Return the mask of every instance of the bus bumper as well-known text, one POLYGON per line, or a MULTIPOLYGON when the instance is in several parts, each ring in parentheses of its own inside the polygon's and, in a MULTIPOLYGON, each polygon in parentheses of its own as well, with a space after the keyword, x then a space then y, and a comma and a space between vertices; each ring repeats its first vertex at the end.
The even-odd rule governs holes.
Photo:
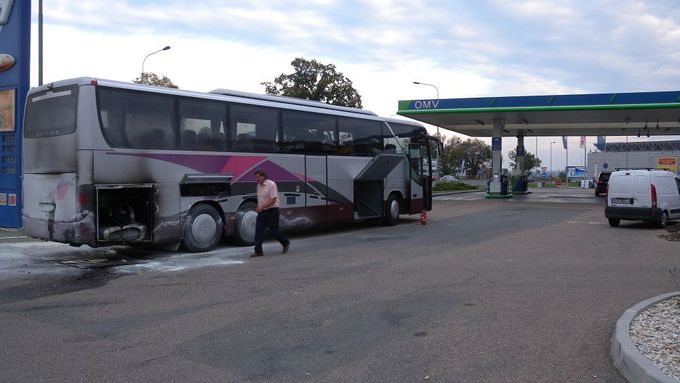
POLYGON ((77 220, 65 222, 61 221, 54 221, 24 216, 22 217, 23 221, 23 231, 27 236, 44 240, 77 245, 86 244, 96 248, 95 224, 92 213, 77 217, 77 220))

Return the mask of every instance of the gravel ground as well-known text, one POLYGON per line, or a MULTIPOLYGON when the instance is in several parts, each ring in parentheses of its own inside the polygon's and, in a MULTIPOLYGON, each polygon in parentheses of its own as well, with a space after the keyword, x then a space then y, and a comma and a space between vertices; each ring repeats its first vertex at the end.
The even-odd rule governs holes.
POLYGON ((630 332, 631 338, 643 355, 655 363, 666 374, 680 380, 680 296, 676 296, 650 306, 641 312, 632 322, 630 332))

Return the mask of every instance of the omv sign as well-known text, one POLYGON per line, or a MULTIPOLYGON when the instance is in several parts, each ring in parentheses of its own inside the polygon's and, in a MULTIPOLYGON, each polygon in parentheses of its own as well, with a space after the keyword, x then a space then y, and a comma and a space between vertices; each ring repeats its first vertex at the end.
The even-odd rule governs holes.
POLYGON ((439 104, 439 100, 415 100, 417 101, 413 101, 413 105, 414 109, 434 109, 438 108, 439 104))

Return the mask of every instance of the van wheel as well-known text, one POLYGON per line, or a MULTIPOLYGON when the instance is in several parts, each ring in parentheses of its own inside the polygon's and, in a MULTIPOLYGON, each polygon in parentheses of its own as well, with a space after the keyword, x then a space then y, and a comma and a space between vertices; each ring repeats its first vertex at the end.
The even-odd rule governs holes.
POLYGON ((619 226, 620 222, 620 219, 616 218, 609 218, 608 221, 610 225, 610 226, 615 227, 619 226))
POLYGON ((254 243, 257 214, 255 210, 257 206, 255 202, 246 202, 239 208, 236 214, 236 218, 235 239, 238 244, 246 246, 254 243))
POLYGON ((389 196, 387 201, 383 219, 383 224, 387 226, 395 226, 399 218, 400 210, 400 206, 399 197, 394 193, 389 196))
POLYGON ((223 230, 222 220, 220 215, 215 208, 206 204, 198 204, 191 208, 185 219, 184 247, 191 252, 205 252, 214 248, 219 242, 222 236, 223 230))
POLYGON ((659 222, 659 226, 662 228, 666 228, 668 224, 668 213, 665 211, 663 211, 660 218, 659 222))

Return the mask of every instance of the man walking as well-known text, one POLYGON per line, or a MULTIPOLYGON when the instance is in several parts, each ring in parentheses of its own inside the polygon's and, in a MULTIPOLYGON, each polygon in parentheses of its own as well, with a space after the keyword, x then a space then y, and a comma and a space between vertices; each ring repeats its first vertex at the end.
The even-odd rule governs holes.
POLYGON ((256 221, 255 246, 254 252, 251 257, 263 256, 262 244, 264 239, 265 229, 268 228, 273 237, 279 241, 283 247, 281 252, 284 254, 288 252, 290 242, 279 230, 279 206, 277 185, 272 181, 268 179, 266 173, 262 170, 256 170, 254 174, 257 181, 257 206, 256 211, 258 214, 256 221))

